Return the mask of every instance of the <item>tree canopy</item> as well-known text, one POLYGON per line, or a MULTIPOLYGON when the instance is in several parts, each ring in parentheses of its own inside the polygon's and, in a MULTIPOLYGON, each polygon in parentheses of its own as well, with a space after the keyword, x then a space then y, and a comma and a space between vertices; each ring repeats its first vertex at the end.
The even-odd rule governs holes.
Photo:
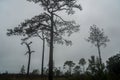
POLYGON ((120 54, 117 54, 111 57, 107 60, 107 68, 110 73, 113 73, 117 75, 120 74, 120 54))
POLYGON ((107 38, 109 37, 105 35, 103 29, 101 29, 95 25, 91 26, 90 27, 90 35, 87 40, 89 42, 90 42, 96 46, 106 46, 106 42, 107 42, 111 41, 107 38))

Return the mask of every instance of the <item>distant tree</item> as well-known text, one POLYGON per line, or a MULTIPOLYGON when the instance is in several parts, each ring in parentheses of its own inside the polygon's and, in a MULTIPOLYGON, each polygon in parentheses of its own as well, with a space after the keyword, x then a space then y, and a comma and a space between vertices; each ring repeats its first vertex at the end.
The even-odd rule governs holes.
POLYGON ((48 71, 49 71, 47 67, 42 68, 44 69, 44 75, 47 75, 48 77, 48 71))
POLYGON ((95 79, 96 80, 105 80, 105 75, 104 77, 105 71, 105 66, 103 62, 101 66, 100 66, 99 62, 99 58, 95 58, 95 56, 91 56, 91 59, 88 59, 89 63, 88 65, 87 72, 88 74, 93 76, 95 79))
POLYGON ((39 69, 34 69, 32 72, 32 74, 37 75, 40 73, 39 69))
POLYGON ((2 74, 9 74, 7 70, 6 69, 5 73, 2 74))
POLYGON ((91 59, 88 59, 89 64, 88 65, 87 71, 91 73, 89 74, 95 75, 97 71, 96 68, 96 60, 95 56, 91 56, 91 59))
POLYGON ((76 64, 72 61, 67 61, 64 63, 64 67, 67 66, 69 67, 69 72, 71 76, 72 69, 75 65, 76 64))
POLYGON ((111 57, 106 61, 107 63, 107 68, 109 72, 110 73, 114 73, 112 74, 119 75, 120 73, 120 53, 118 54, 117 54, 111 57))
POLYGON ((59 69, 56 67, 53 68, 54 76, 58 76, 57 77, 61 75, 61 73, 60 69, 59 69))
POLYGON ((66 77, 70 76, 70 73, 68 69, 64 74, 65 77, 66 75, 66 77))
POLYGON ((79 61, 79 65, 82 65, 83 67, 83 72, 85 72, 85 66, 86 62, 84 58, 81 58, 79 61))
POLYGON ((28 42, 23 42, 20 44, 25 44, 28 50, 25 54, 26 56, 28 53, 29 58, 28 59, 28 64, 27 71, 27 75, 29 75, 30 66, 31 58, 31 53, 35 52, 36 51, 31 51, 30 44, 32 44, 32 42, 26 43, 28 42))
POLYGON ((99 29, 96 25, 94 25, 90 27, 90 35, 87 40, 87 41, 92 43, 93 44, 97 47, 99 56, 99 59, 100 63, 99 61, 100 65, 102 65, 101 53, 100 48, 102 46, 106 47, 107 44, 106 43, 110 41, 108 38, 108 36, 105 36, 103 29, 99 29))
POLYGON ((25 74, 25 66, 23 64, 20 71, 20 74, 25 74))
POLYGON ((73 70, 74 70, 74 75, 76 76, 80 75, 81 70, 80 66, 76 65, 78 66, 75 66, 73 70))
POLYGON ((5 75, 9 74, 7 70, 1 74, 5 75))

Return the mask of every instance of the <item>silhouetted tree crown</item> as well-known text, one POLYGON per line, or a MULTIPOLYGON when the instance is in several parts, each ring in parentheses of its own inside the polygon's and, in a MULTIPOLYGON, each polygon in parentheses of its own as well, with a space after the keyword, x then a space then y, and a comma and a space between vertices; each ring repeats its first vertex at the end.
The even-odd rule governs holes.
POLYGON ((111 73, 118 75, 120 74, 120 54, 117 54, 111 57, 107 60, 107 68, 110 74, 111 73))
POLYGON ((76 65, 73 70, 74 71, 74 75, 80 75, 81 69, 81 67, 77 65, 76 65))
POLYGON ((83 72, 85 72, 85 66, 84 65, 86 64, 86 60, 83 58, 82 57, 79 61, 79 65, 82 65, 83 67, 83 72))
POLYGON ((100 64, 99 62, 99 58, 94 57, 96 56, 91 56, 91 59, 88 59, 89 64, 88 65, 87 72, 89 72, 91 76, 92 75, 97 75, 101 76, 98 74, 102 74, 104 73, 101 73, 105 71, 105 67, 104 63, 100 64))
POLYGON ((40 73, 39 69, 34 69, 32 72, 33 75, 38 75, 40 73))
POLYGON ((55 12, 63 11, 67 12, 69 14, 74 14, 75 10, 74 12, 73 8, 77 8, 81 10, 82 10, 81 6, 77 4, 76 5, 77 1, 78 0, 26 0, 28 1, 40 4, 45 11, 39 15, 36 16, 31 19, 28 19, 23 22, 17 27, 16 27, 13 29, 8 29, 8 31, 7 35, 20 35, 27 36, 23 39, 25 40, 29 38, 34 36, 38 36, 41 37, 40 34, 43 30, 46 39, 49 44, 50 42, 50 37, 51 25, 49 24, 53 23, 54 29, 54 43, 63 44, 64 42, 67 46, 68 45, 72 43, 71 41, 64 38, 63 35, 65 35, 67 33, 69 37, 73 32, 77 32, 79 29, 79 25, 76 25, 75 21, 66 21, 60 16, 55 12), (54 19, 51 23, 51 13, 52 13, 54 17, 53 17, 54 19))
POLYGON ((96 25, 94 25, 90 27, 90 35, 87 40, 89 42, 90 42, 96 46, 106 46, 106 42, 107 42, 111 41, 108 39, 108 36, 105 36, 103 29, 98 28, 96 25))
POLYGON ((73 61, 67 61, 64 63, 64 67, 67 66, 69 67, 69 71, 68 71, 71 76, 72 68, 73 66, 74 68, 75 64, 73 61))
POLYGON ((25 66, 23 64, 20 71, 21 74, 25 74, 25 66))

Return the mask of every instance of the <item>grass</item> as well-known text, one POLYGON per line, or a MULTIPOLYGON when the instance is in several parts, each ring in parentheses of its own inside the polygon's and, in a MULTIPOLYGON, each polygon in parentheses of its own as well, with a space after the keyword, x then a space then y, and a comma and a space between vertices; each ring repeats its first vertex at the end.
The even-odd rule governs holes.
MULTIPOLYGON (((2 74, 4 75, 0 75, 0 80, 48 80, 47 76, 42 77, 39 75, 29 75, 29 76, 17 74, 2 74)), ((52 80, 68 80, 64 77, 54 77, 54 79, 52 80)))

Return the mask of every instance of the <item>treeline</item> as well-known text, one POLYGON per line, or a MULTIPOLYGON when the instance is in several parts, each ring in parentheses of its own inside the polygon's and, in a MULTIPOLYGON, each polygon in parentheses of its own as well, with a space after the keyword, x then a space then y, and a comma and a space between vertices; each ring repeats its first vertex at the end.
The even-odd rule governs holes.
MULTIPOLYGON (((53 68, 54 76, 60 77, 60 76, 64 77, 63 76, 67 78, 65 79, 72 80, 120 80, 120 54, 115 54, 117 55, 112 56, 109 58, 108 59, 106 62, 107 63, 102 63, 102 65, 101 65, 98 57, 92 56, 91 56, 89 60, 88 58, 88 61, 83 58, 80 59, 76 65, 75 62, 71 61, 65 61, 64 66, 63 64, 63 69, 59 68, 61 67, 56 68, 56 67, 53 68)), ((48 69, 45 68, 44 73, 44 75, 47 75, 48 73, 48 69)))
MULTIPOLYGON (((116 55, 110 57, 106 62, 107 63, 102 63, 102 66, 99 65, 101 65, 98 57, 92 56, 88 60, 88 61, 83 58, 80 59, 77 64, 75 62, 71 61, 65 61, 63 65, 63 67, 55 67, 54 65, 53 72, 54 77, 56 80, 58 79, 63 80, 61 79, 66 80, 120 80, 120 54, 116 54, 116 55)), ((25 68, 23 65, 22 67, 19 74, 9 74, 8 72, 0 75, 0 79, 3 78, 5 78, 7 75, 7 78, 13 79, 13 77, 17 79, 26 78, 26 73, 25 68)), ((44 73, 43 71, 44 77, 40 75, 39 70, 37 69, 35 69, 30 73, 29 78, 32 78, 34 80, 38 79, 40 80, 44 80, 42 79, 43 77, 44 79, 45 80, 47 80, 48 72, 49 71, 47 67, 44 67, 44 73)))

